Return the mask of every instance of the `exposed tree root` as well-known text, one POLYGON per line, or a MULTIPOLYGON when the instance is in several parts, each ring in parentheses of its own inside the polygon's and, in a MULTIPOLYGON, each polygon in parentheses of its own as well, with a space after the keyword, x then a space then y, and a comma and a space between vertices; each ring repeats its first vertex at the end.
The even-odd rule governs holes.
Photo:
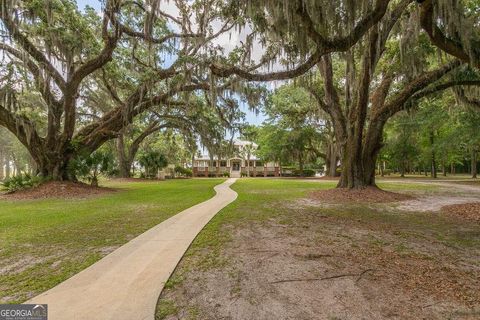
POLYGON ((294 279, 277 280, 269 283, 273 284, 289 282, 303 282, 316 281, 320 281, 334 279, 346 277, 357 277, 356 282, 355 280, 356 283, 361 280, 361 278, 368 272, 372 272, 376 270, 374 269, 367 269, 359 273, 353 273, 341 274, 327 277, 317 278, 294 279))

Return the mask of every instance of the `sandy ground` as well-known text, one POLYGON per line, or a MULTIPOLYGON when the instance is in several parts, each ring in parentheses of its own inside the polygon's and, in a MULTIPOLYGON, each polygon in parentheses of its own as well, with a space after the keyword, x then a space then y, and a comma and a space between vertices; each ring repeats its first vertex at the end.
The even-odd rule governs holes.
POLYGON ((472 185, 450 182, 424 182, 431 185, 435 185, 441 188, 443 192, 426 195, 420 195, 417 199, 403 202, 397 208, 401 210, 422 212, 431 211, 440 211, 442 207, 450 205, 467 203, 480 201, 480 185, 472 185))

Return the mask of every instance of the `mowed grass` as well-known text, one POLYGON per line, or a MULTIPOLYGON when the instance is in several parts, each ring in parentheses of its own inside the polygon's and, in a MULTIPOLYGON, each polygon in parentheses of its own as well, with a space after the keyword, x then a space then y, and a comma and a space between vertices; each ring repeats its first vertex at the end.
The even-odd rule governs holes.
POLYGON ((58 284, 92 264, 124 243, 175 214, 215 195, 213 187, 224 179, 195 179, 193 180, 174 180, 158 182, 107 182, 106 186, 119 189, 117 192, 87 199, 14 201, 0 200, 0 303, 15 303, 22 302, 58 284))

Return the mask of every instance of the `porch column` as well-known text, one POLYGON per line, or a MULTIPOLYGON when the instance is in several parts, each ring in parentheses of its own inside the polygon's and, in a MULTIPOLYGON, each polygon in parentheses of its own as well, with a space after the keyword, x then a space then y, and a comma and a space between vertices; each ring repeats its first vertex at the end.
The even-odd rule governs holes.
POLYGON ((197 177, 198 175, 198 161, 197 161, 193 159, 192 162, 192 177, 197 177))

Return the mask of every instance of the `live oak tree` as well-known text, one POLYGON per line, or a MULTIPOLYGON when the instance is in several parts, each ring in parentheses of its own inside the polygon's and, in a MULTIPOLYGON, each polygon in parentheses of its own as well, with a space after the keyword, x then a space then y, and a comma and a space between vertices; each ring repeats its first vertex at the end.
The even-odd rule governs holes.
POLYGON ((317 99, 321 107, 331 116, 342 153, 342 174, 338 187, 351 188, 361 188, 375 185, 375 169, 377 157, 382 145, 383 130, 388 119, 397 113, 410 107, 423 97, 459 85, 479 85, 478 78, 464 79, 458 77, 458 72, 464 68, 463 63, 457 60, 446 59, 438 63, 432 57, 433 52, 428 43, 422 40, 422 34, 416 34, 414 30, 405 28, 408 24, 413 25, 415 16, 409 7, 410 1, 401 1, 392 8, 376 27, 371 29, 364 43, 357 44, 352 50, 352 54, 340 59, 345 61, 345 70, 340 79, 345 84, 340 94, 339 79, 335 79, 331 55, 324 56, 319 67, 323 82, 322 91, 312 89, 312 93, 317 99), (401 60, 402 53, 406 57, 412 57, 410 61, 401 60), (409 44, 406 48, 398 39, 399 38, 409 44))
POLYGON ((2 0, 0 8, 4 41, 0 45, 5 58, 2 64, 12 71, 9 78, 2 81, 2 98, 0 105, 0 124, 10 130, 27 148, 37 164, 39 171, 44 175, 58 179, 66 177, 66 166, 72 155, 72 141, 75 132, 76 106, 82 81, 89 75, 102 67, 110 61, 120 35, 119 29, 111 26, 111 17, 119 11, 119 1, 106 1, 101 27, 101 39, 97 41, 86 21, 81 18, 73 4, 69 2, 51 1, 43 3, 38 1, 22 1, 2 0), (15 94, 24 90, 35 90, 42 96, 39 108, 44 107, 45 120, 42 127, 24 111, 25 105, 15 94))
POLYGON ((162 11, 159 1, 152 1, 145 6, 137 2, 111 0, 105 1, 102 17, 98 17, 92 9, 80 14, 74 3, 66 0, 44 1, 29 1, 1 0, 2 35, 5 39, 0 46, 4 58, 1 65, 10 73, 1 79, 0 124, 12 132, 29 151, 36 163, 40 174, 57 179, 74 179, 67 169, 69 161, 80 153, 91 153, 107 141, 114 138, 139 115, 153 107, 184 103, 189 97, 183 93, 199 90, 210 90, 214 85, 224 91, 235 81, 228 80, 218 84, 205 73, 210 56, 220 54, 223 49, 211 42, 231 28, 232 21, 228 20, 218 29, 211 27, 220 17, 223 2, 215 0, 198 2, 176 1, 180 8, 179 17, 174 17, 162 11), (104 99, 99 99, 100 104, 90 105, 86 95, 103 87, 114 97, 115 103, 109 103, 104 99), (35 103, 26 103, 22 96, 26 92, 36 92, 35 103), (127 75, 117 66, 129 67, 131 71, 127 75), (90 117, 94 110, 101 111, 90 117), (171 61, 166 62, 167 55, 171 61))
POLYGON ((133 163, 142 142, 148 137, 166 127, 155 120, 146 121, 143 125, 139 123, 123 128, 121 132, 119 132, 116 142, 116 146, 119 171, 119 177, 128 178, 131 176, 131 171, 133 163))
MULTIPOLYGON (((423 29, 428 35, 431 41, 440 49, 464 62, 468 63, 477 69, 480 69, 480 3, 476 0, 417 0, 420 5, 420 22, 423 29)), ((479 92, 478 88, 457 88, 455 91, 456 96, 463 102, 480 111, 480 107, 479 92)))
MULTIPOLYGON (((322 88, 311 88, 322 109, 330 116, 334 125, 336 138, 342 157, 342 174, 338 187, 351 188, 361 188, 375 184, 375 166, 378 153, 382 146, 382 135, 385 124, 391 116, 415 103, 424 96, 459 85, 478 85, 478 78, 462 79, 453 75, 462 67, 465 59, 455 60, 445 58, 439 62, 433 61, 433 50, 420 31, 421 27, 429 29, 423 18, 428 3, 420 7, 411 0, 400 1, 353 2, 345 1, 287 1, 279 3, 269 1, 247 2, 243 9, 251 18, 254 25, 271 40, 272 46, 280 47, 288 62, 296 61, 290 58, 295 52, 304 58, 290 70, 263 74, 247 72, 239 66, 212 65, 212 72, 220 76, 239 75, 249 80, 260 81, 287 79, 300 76, 318 65, 322 79, 322 88), (332 59, 344 61, 344 71, 340 80, 334 76, 332 59)), ((454 24, 471 20, 463 14, 457 16, 455 11, 444 10, 435 14, 454 24)), ((440 6, 453 8, 452 1, 442 0, 440 6)), ((472 43, 472 36, 467 39, 459 39, 459 43, 472 43)), ((479 28, 474 16, 473 33, 479 28)))

